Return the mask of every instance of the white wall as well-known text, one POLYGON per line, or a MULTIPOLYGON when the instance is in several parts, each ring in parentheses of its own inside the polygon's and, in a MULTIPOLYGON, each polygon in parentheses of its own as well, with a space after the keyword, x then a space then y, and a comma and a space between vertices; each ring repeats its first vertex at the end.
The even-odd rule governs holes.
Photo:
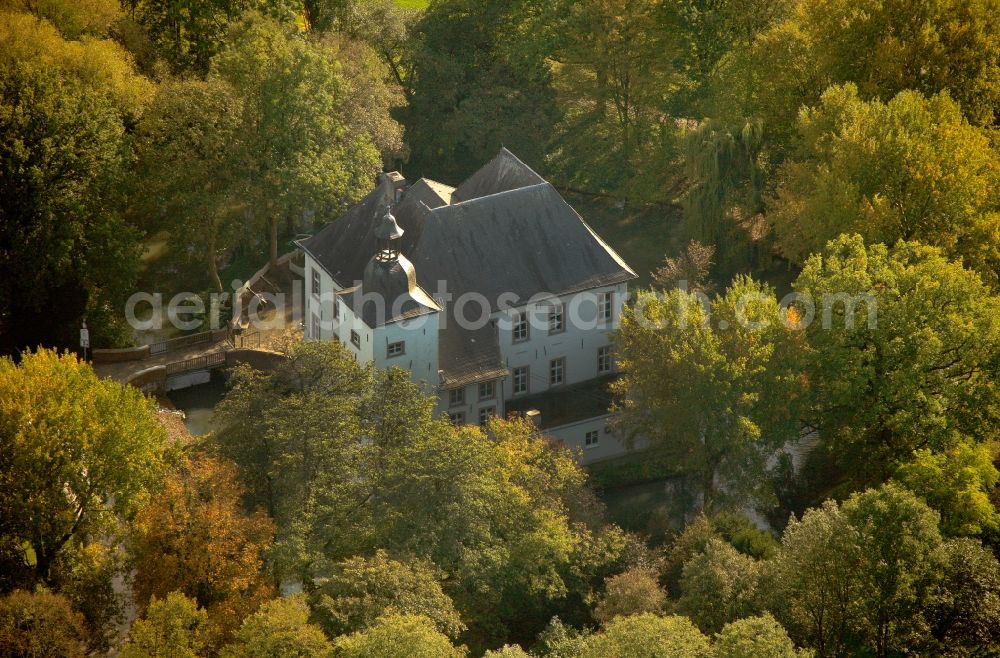
MULTIPOLYGON (((609 414, 543 430, 543 433, 559 440, 579 454, 581 463, 586 464, 609 459, 627 454, 629 451, 621 439, 615 432, 609 431, 609 422, 613 416, 609 414), (585 447, 586 434, 592 431, 598 431, 598 445, 591 447, 585 447)), ((635 448, 640 449, 641 445, 635 448)))
POLYGON ((342 289, 333 279, 307 252, 305 258, 305 311, 304 318, 306 338, 325 340, 338 339, 355 355, 359 363, 365 364, 373 360, 374 352, 373 331, 359 317, 355 316, 349 307, 336 297, 335 293, 342 289), (312 278, 314 270, 320 273, 320 296, 312 293, 312 278), (322 317, 320 336, 313 336, 313 317, 322 317), (357 331, 360 338, 360 346, 353 345, 350 340, 351 330, 357 331), (334 303, 338 304, 338 318, 334 318, 334 303))
MULTIPOLYGON (((585 292, 591 297, 603 292, 613 292, 612 318, 608 321, 597 321, 597 304, 588 301, 584 294, 559 297, 564 306, 564 332, 550 335, 546 328, 548 303, 544 301, 518 308, 522 312, 535 312, 527 341, 514 343, 508 314, 504 312, 495 313, 492 318, 498 322, 500 350, 507 366, 512 371, 516 367, 528 366, 530 378, 528 395, 539 393, 549 389, 549 366, 551 360, 562 357, 566 358, 565 385, 576 384, 607 373, 598 373, 598 348, 610 345, 613 332, 618 328, 622 309, 627 297, 627 285, 623 283, 616 286, 596 288, 585 292)), ((512 382, 509 376, 503 384, 507 399, 512 398, 512 382)))
POLYGON ((438 349, 439 314, 437 312, 406 320, 385 325, 374 330, 372 345, 375 364, 379 368, 399 367, 410 370, 412 380, 417 383, 423 383, 428 394, 435 394, 439 378, 438 349), (386 353, 388 344, 401 341, 405 343, 405 353, 400 356, 389 358, 386 353))

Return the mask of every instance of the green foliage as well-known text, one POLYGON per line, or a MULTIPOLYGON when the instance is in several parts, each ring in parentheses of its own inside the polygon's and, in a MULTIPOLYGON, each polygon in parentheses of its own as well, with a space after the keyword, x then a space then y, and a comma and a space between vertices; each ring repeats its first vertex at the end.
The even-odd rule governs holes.
POLYGON ((945 655, 974 655, 988 647, 995 647, 1000 640, 1000 564, 991 551, 973 539, 961 538, 947 541, 944 545, 945 562, 941 579, 931 596, 926 615, 939 650, 945 655))
POLYGON ((133 208, 152 216, 164 216, 175 250, 186 247, 201 253, 216 291, 224 290, 217 269, 218 252, 221 246, 233 243, 243 207, 238 200, 238 168, 231 159, 243 133, 243 103, 231 86, 219 79, 169 82, 162 83, 138 126, 136 144, 143 195, 133 208))
POLYGON ((922 449, 915 452, 912 460, 900 466, 894 475, 895 479, 922 498, 942 515, 941 530, 945 535, 978 535, 987 530, 997 530, 1000 523, 1000 518, 988 495, 996 486, 1000 476, 993 462, 995 450, 990 445, 977 445, 964 441, 945 453, 935 453, 927 449, 922 449))
POLYGON ((277 259, 277 228, 279 219, 298 219, 308 212, 332 216, 367 192, 382 162, 367 126, 366 107, 351 106, 355 99, 333 51, 307 40, 293 28, 257 14, 235 26, 225 48, 213 58, 210 76, 229 83, 242 101, 241 139, 231 146, 230 160, 240 184, 237 192, 252 208, 255 217, 271 227, 271 262, 277 259))
POLYGON ((536 0, 516 0, 500 3, 484 0, 442 0, 431 4, 412 28, 413 44, 403 63, 408 106, 401 112, 412 154, 409 163, 409 174, 456 183, 467 176, 505 145, 531 166, 541 164, 556 115, 545 57, 550 49, 543 45, 551 25, 536 28, 534 17, 551 15, 547 3, 536 0))
POLYGON ((152 599, 144 618, 132 621, 128 637, 121 653, 122 658, 199 658, 207 647, 211 631, 207 613, 197 606, 196 602, 179 592, 172 592, 162 599, 152 599))
POLYGON ((33 593, 22 590, 16 590, 0 598, 0 654, 10 658, 33 658, 37 656, 60 656, 64 658, 83 658, 86 654, 87 633, 82 616, 73 610, 66 598, 43 590, 33 593))
POLYGON ((121 15, 122 5, 116 0, 3 0, 0 4, 0 8, 33 14, 40 19, 44 19, 52 23, 66 39, 78 39, 85 35, 89 36, 108 37, 113 24, 121 15))
POLYGON ((372 558, 354 557, 337 563, 312 595, 314 616, 325 632, 332 637, 366 629, 374 624, 378 618, 388 614, 419 615, 432 620, 438 630, 453 638, 457 637, 465 628, 451 600, 442 590, 438 575, 429 563, 418 560, 397 561, 389 558, 384 551, 378 550, 372 558))
POLYGON ((778 543, 770 532, 759 529, 745 514, 729 511, 722 511, 712 516, 710 522, 713 530, 740 552, 756 559, 771 558, 776 551, 778 543))
POLYGON ((590 637, 584 645, 579 658, 604 658, 608 656, 627 656, 637 658, 706 658, 712 655, 708 640, 687 618, 676 616, 663 617, 647 613, 628 617, 622 617, 613 621, 600 632, 590 637))
POLYGON ((779 306, 771 289, 748 278, 740 278, 723 294, 715 297, 710 316, 697 297, 677 289, 660 296, 640 292, 634 309, 626 309, 617 338, 617 361, 624 375, 613 386, 621 413, 620 424, 629 437, 643 436, 654 450, 669 454, 680 470, 697 476, 705 507, 767 496, 761 488, 765 449, 782 437, 769 429, 782 418, 777 409, 767 410, 767 400, 779 395, 781 380, 772 371, 776 340, 781 330, 779 306), (721 477, 726 483, 727 502, 717 483, 721 477))
POLYGON ((830 500, 820 508, 807 511, 801 520, 792 519, 785 531, 779 553, 769 566, 770 608, 798 641, 817 650, 819 655, 838 655, 858 645, 867 647, 880 656, 921 647, 931 638, 926 613, 945 562, 937 515, 911 493, 891 483, 878 489, 855 494, 840 507, 830 500))
POLYGON ((149 491, 159 483, 167 454, 164 431, 156 417, 154 405, 136 389, 96 377, 92 369, 71 356, 44 350, 24 355, 18 366, 8 359, 0 359, 0 461, 3 484, 0 491, 0 544, 5 561, 3 572, 12 576, 6 587, 51 581, 55 562, 66 551, 73 552, 94 542, 119 537, 123 526, 148 499, 149 491))
POLYGON ((754 72, 754 114, 765 117, 780 131, 794 121, 794 114, 801 105, 814 103, 830 84, 856 83, 865 98, 889 98, 908 88, 929 96, 947 90, 961 105, 966 116, 979 126, 992 124, 1000 96, 1000 14, 995 0, 949 0, 915 3, 899 0, 797 0, 789 17, 760 35, 752 48, 750 69, 754 72))
POLYGON ((333 654, 333 646, 319 627, 309 623, 309 608, 303 595, 267 601, 259 610, 244 621, 233 641, 222 649, 219 658, 330 658, 333 654))
POLYGON ((132 14, 144 29, 160 57, 164 59, 174 74, 189 74, 202 77, 208 72, 211 59, 218 51, 232 25, 253 10, 264 8, 268 3, 264 0, 218 0, 198 1, 184 0, 179 2, 174 0, 126 0, 123 4, 131 5, 132 14))
POLYGON ((1000 162, 987 134, 967 123, 958 106, 944 94, 927 99, 915 92, 903 92, 885 104, 877 100, 864 102, 853 84, 827 89, 817 106, 802 110, 797 126, 798 142, 777 174, 777 190, 769 213, 780 249, 789 259, 800 263, 842 233, 861 233, 868 242, 894 243, 899 240, 916 240, 942 248, 949 257, 963 257, 966 264, 993 282, 998 258, 991 246, 1000 227, 996 191, 1000 162))
MULTIPOLYGON (((830 243, 824 255, 812 255, 793 287, 812 302, 815 318, 804 331, 807 344, 796 351, 807 387, 798 401, 805 405, 797 411, 806 426, 819 429, 826 454, 836 457, 855 482, 883 482, 895 465, 910 460, 914 450, 926 448, 936 452, 952 450, 965 436, 977 442, 991 436, 998 420, 996 376, 1000 341, 998 300, 975 274, 946 259, 939 250, 907 242, 890 249, 882 245, 866 246, 860 236, 844 236, 830 243)), ((804 304, 799 311, 807 318, 811 310, 804 304)))
POLYGON ((724 625, 756 612, 756 598, 760 567, 754 559, 742 554, 730 545, 717 539, 710 539, 703 552, 685 563, 679 587, 681 593, 676 606, 677 612, 688 617, 705 633, 718 633, 724 625))
POLYGON ((433 563, 448 575, 445 588, 473 633, 494 636, 506 621, 528 624, 527 634, 539 630, 533 625, 557 611, 552 608, 572 594, 586 596, 595 577, 618 558, 608 533, 591 531, 585 524, 588 501, 584 473, 570 452, 552 449, 526 422, 497 422, 485 433, 477 427, 457 427, 433 417, 434 399, 426 397, 405 371, 361 368, 341 345, 308 341, 292 349, 288 361, 267 375, 243 369, 235 374, 233 389, 219 408, 220 430, 217 439, 221 451, 238 463, 255 500, 271 511, 278 528, 273 558, 280 573, 318 584, 337 561, 383 549, 390 555, 410 555, 433 563))
POLYGON ((69 347, 78 345, 77 332, 82 317, 88 317, 94 346, 106 346, 127 341, 120 310, 134 280, 138 249, 136 232, 123 222, 120 214, 129 165, 126 126, 135 120, 149 92, 149 83, 135 74, 121 48, 107 40, 66 41, 51 24, 28 15, 0 12, 0 131, 6 136, 0 147, 0 176, 5 190, 0 199, 0 320, 6 326, 0 341, 0 354, 46 345, 69 347))
POLYGON ((634 568, 605 580, 605 592, 594 608, 594 618, 606 625, 617 617, 648 613, 659 613, 663 611, 667 596, 665 591, 659 585, 656 574, 648 569, 634 568))
POLYGON ((437 631, 432 621, 424 617, 412 615, 392 615, 381 619, 370 629, 340 638, 336 641, 337 656, 345 658, 462 658, 467 655, 464 647, 456 647, 452 645, 447 636, 437 631))
POLYGON ((757 617, 749 617, 726 624, 714 638, 712 658, 809 658, 813 653, 797 649, 782 626, 769 614, 757 617))

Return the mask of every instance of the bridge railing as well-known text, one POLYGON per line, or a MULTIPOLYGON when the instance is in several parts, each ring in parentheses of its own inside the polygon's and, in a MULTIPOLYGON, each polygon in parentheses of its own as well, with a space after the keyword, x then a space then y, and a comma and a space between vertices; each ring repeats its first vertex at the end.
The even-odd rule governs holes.
POLYGON ((206 331, 188 335, 155 343, 149 344, 149 354, 154 355, 176 350, 200 344, 217 342, 227 337, 229 332, 228 328, 223 328, 218 330, 206 331))
POLYGON ((166 365, 166 376, 168 377, 191 371, 202 370, 225 366, 226 362, 226 351, 221 351, 172 363, 166 365))

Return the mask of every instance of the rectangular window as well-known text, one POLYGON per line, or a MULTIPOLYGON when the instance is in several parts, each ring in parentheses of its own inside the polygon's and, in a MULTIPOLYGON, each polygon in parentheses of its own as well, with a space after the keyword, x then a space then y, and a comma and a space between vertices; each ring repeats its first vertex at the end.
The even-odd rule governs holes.
POLYGON ((335 298, 332 303, 333 317, 335 320, 339 318, 339 301, 335 298))
POLYGON ((611 320, 613 313, 613 292, 605 292, 598 295, 598 317, 602 320, 611 320))
POLYGON ((528 392, 529 388, 529 367, 526 366, 514 368, 512 371, 512 384, 513 394, 524 394, 528 392))
POLYGON ((320 317, 312 314, 312 319, 311 338, 317 340, 321 339, 321 322, 320 317))
POLYGON ((316 295, 320 295, 321 292, 320 287, 320 283, 321 279, 319 270, 313 269, 311 277, 312 294, 316 295))
POLYGON ((611 346, 605 346, 598 349, 598 373, 606 373, 611 372, 614 366, 612 351, 611 346))
POLYGON ((491 406, 479 409, 479 426, 485 426, 489 418, 496 415, 496 407, 491 406))
POLYGON ((495 395, 495 384, 492 380, 488 382, 483 382, 478 385, 478 395, 480 401, 485 400, 494 399, 495 395))
POLYGON ((528 340, 529 336, 529 323, 526 313, 518 312, 515 311, 512 317, 512 334, 514 342, 520 342, 528 340))
POLYGON ((405 353, 405 342, 401 341, 399 342, 389 343, 387 346, 387 358, 391 358, 400 356, 405 353))
POLYGON ((464 404, 465 398, 465 388, 456 388, 449 390, 449 406, 453 407, 458 406, 464 404))
POLYGON ((550 385, 554 386, 563 384, 565 380, 565 358, 558 358, 550 361, 550 385))
POLYGON ((448 414, 449 418, 454 425, 461 425, 465 424, 465 416, 464 412, 452 412, 448 414))
POLYGON ((599 444, 600 433, 599 430, 587 431, 585 435, 584 446, 586 448, 593 448, 598 446, 599 444))
POLYGON ((564 306, 560 303, 555 303, 549 308, 548 323, 548 328, 549 334, 559 333, 564 331, 564 306))
POLYGON ((350 336, 350 341, 355 347, 360 348, 360 335, 355 331, 351 329, 350 336))

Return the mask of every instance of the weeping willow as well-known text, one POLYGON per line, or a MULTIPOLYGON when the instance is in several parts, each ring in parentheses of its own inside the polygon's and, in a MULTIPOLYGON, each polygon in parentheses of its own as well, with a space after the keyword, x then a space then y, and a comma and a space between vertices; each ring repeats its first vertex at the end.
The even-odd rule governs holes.
POLYGON ((685 226, 688 238, 716 247, 725 262, 750 264, 754 260, 755 246, 762 236, 761 217, 764 207, 763 196, 767 165, 763 124, 757 120, 748 120, 736 125, 727 125, 707 120, 689 133, 684 143, 686 173, 691 185, 683 200, 685 226))

